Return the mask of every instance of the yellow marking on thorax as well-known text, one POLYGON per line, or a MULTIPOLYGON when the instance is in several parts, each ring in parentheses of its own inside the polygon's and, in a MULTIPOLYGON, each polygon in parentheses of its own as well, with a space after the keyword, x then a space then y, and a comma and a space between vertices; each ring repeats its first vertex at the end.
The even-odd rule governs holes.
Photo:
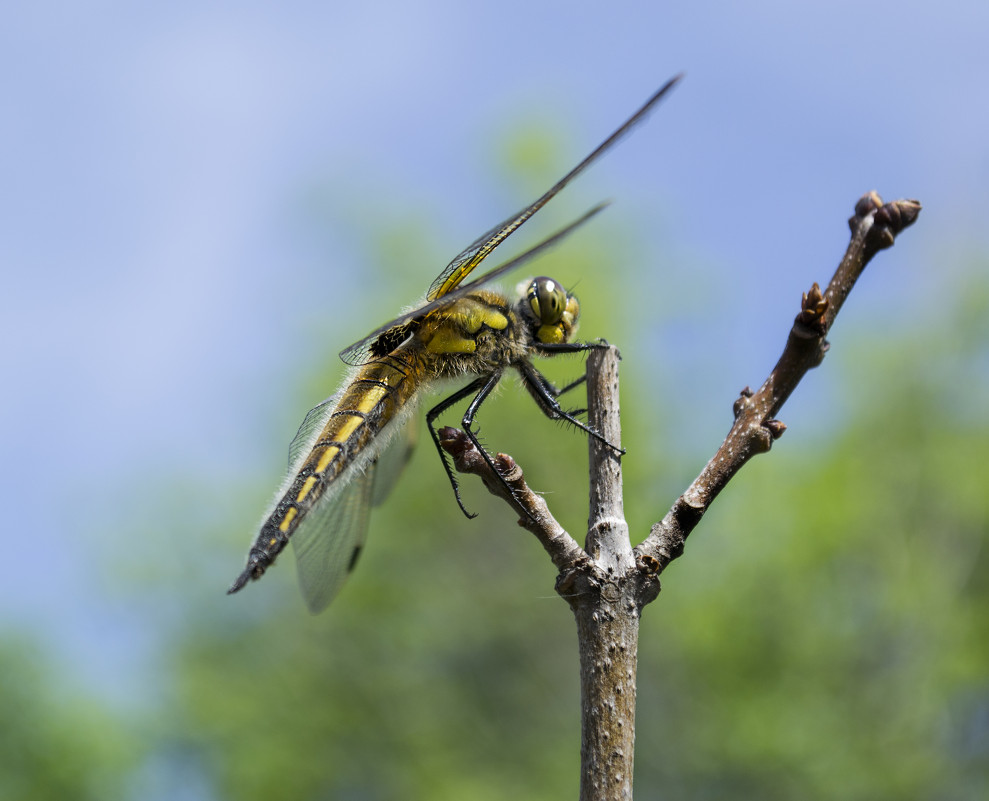
POLYGON ((492 310, 485 310, 483 317, 483 323, 489 327, 496 330, 504 330, 508 325, 508 318, 500 312, 492 310))
POLYGON ((476 343, 474 339, 465 337, 451 326, 444 326, 436 331, 425 347, 428 351, 434 353, 473 353, 476 349, 476 343))
POLYGON ((292 521, 297 515, 298 511, 295 507, 291 507, 287 512, 283 520, 279 526, 279 530, 286 533, 292 521))
POLYGON ((473 298, 467 297, 445 310, 442 315, 449 324, 455 325, 470 333, 476 333, 484 325, 496 330, 504 330, 508 324, 508 319, 503 313, 473 298))
POLYGON ((475 353, 477 343, 471 335, 476 334, 485 326, 491 329, 499 331, 505 330, 509 324, 508 316, 499 311, 470 298, 465 298, 443 312, 443 317, 437 324, 432 336, 426 343, 426 349, 433 353, 475 353))
POLYGON ((296 502, 302 502, 312 488, 317 482, 317 478, 314 476, 309 476, 303 485, 296 499, 296 502))
POLYGON ((330 463, 340 450, 337 446, 328 446, 316 466, 315 472, 320 473, 324 472, 330 463))

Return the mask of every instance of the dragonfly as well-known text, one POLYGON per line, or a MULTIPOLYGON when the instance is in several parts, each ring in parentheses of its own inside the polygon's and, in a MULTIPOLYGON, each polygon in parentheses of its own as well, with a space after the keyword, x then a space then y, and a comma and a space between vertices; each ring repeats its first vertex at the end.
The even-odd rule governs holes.
POLYGON ((532 363, 532 357, 583 352, 606 344, 573 341, 580 310, 576 297, 551 278, 540 276, 523 284, 516 300, 486 285, 536 258, 597 214, 606 204, 600 204, 528 250, 472 280, 465 282, 478 265, 566 186, 640 121, 680 80, 679 74, 668 82, 593 151, 538 199, 482 235, 454 258, 431 284, 421 305, 394 318, 339 353, 351 370, 341 391, 308 411, 289 449, 289 471, 264 518, 248 554, 246 566, 228 590, 228 595, 261 578, 290 541, 294 548, 301 591, 310 611, 317 614, 330 603, 352 570, 364 546, 370 508, 382 502, 394 484, 410 451, 408 432, 423 394, 450 379, 468 383, 427 412, 426 423, 462 511, 470 518, 435 424, 438 416, 457 403, 471 398, 462 420, 463 431, 498 476, 497 467, 472 428, 477 411, 507 370, 515 370, 543 413, 551 419, 565 421, 622 453, 576 416, 583 410, 568 411, 560 405, 559 396, 585 379, 557 389, 532 363))

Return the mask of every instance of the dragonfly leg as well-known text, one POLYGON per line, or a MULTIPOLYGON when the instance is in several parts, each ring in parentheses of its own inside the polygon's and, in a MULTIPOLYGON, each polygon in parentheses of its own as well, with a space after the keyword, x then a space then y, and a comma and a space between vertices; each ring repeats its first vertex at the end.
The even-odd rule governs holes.
MULTIPOLYGON (((459 483, 449 461, 449 455, 441 446, 435 423, 438 416, 456 403, 471 395, 475 395, 482 391, 492 378, 488 376, 482 376, 443 400, 429 411, 426 416, 427 426, 455 494, 458 505, 466 516, 470 519, 476 517, 476 513, 470 513, 465 507, 460 492, 459 483)), ((495 384, 500 376, 500 373, 495 376, 495 384)), ((472 435, 472 442, 476 440, 472 435)), ((479 449, 483 452, 483 448, 479 449)))
POLYGON ((576 353, 608 348, 612 346, 603 338, 593 342, 577 342, 547 343, 533 342, 532 346, 535 351, 541 354, 549 356, 556 355, 562 353, 576 353))
MULTIPOLYGON (((587 377, 586 373, 561 388, 557 388, 550 382, 543 377, 546 381, 547 389, 553 397, 558 398, 578 386, 586 382, 587 377)), ((585 410, 573 411, 571 413, 575 415, 585 410)))
MULTIPOLYGON (((535 343, 534 348, 543 355, 550 356, 562 353, 579 353, 611 346, 603 339, 593 342, 545 343, 535 343)), ((547 390, 553 397, 558 398, 578 386, 586 382, 587 376, 585 371, 583 375, 561 388, 557 388, 542 376, 541 377, 547 390)), ((582 408, 569 411, 569 415, 576 416, 587 411, 582 408)))
POLYGON ((625 450, 613 444, 599 433, 575 417, 581 410, 567 411, 561 407, 557 398, 564 392, 586 380, 586 375, 559 391, 530 363, 523 361, 516 365, 521 373, 524 383, 537 404, 546 416, 554 420, 565 420, 599 441, 619 455, 623 455, 625 450))
MULTIPOLYGON (((501 370, 484 379, 483 384, 469 405, 462 419, 462 427, 464 432, 481 455, 494 474, 510 495, 514 498, 514 492, 474 432, 472 427, 476 413, 480 407, 497 385, 501 377, 501 370)), ((536 522, 530 513, 520 503, 520 507, 527 517, 536 522)))

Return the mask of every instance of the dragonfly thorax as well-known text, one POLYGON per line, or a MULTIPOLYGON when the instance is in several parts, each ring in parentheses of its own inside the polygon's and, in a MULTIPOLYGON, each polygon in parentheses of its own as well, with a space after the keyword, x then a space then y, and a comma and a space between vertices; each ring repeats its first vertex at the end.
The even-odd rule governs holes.
POLYGON ((530 280, 518 305, 520 313, 531 325, 534 339, 543 344, 562 344, 570 341, 576 330, 579 314, 579 304, 575 296, 569 292, 555 280, 545 276, 541 276, 530 280))

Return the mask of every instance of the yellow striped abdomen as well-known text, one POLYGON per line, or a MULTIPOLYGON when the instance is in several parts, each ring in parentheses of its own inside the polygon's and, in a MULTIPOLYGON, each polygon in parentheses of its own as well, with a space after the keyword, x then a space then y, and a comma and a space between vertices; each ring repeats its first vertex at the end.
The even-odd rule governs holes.
POLYGON ((388 356, 377 359, 362 367, 338 398, 324 425, 301 464, 294 466, 297 472, 268 519, 264 523, 258 545, 273 556, 280 550, 304 517, 325 494, 335 490, 334 484, 347 469, 362 469, 369 454, 380 452, 380 443, 376 441, 382 431, 407 405, 422 384, 423 370, 420 362, 406 349, 400 348, 388 356))

